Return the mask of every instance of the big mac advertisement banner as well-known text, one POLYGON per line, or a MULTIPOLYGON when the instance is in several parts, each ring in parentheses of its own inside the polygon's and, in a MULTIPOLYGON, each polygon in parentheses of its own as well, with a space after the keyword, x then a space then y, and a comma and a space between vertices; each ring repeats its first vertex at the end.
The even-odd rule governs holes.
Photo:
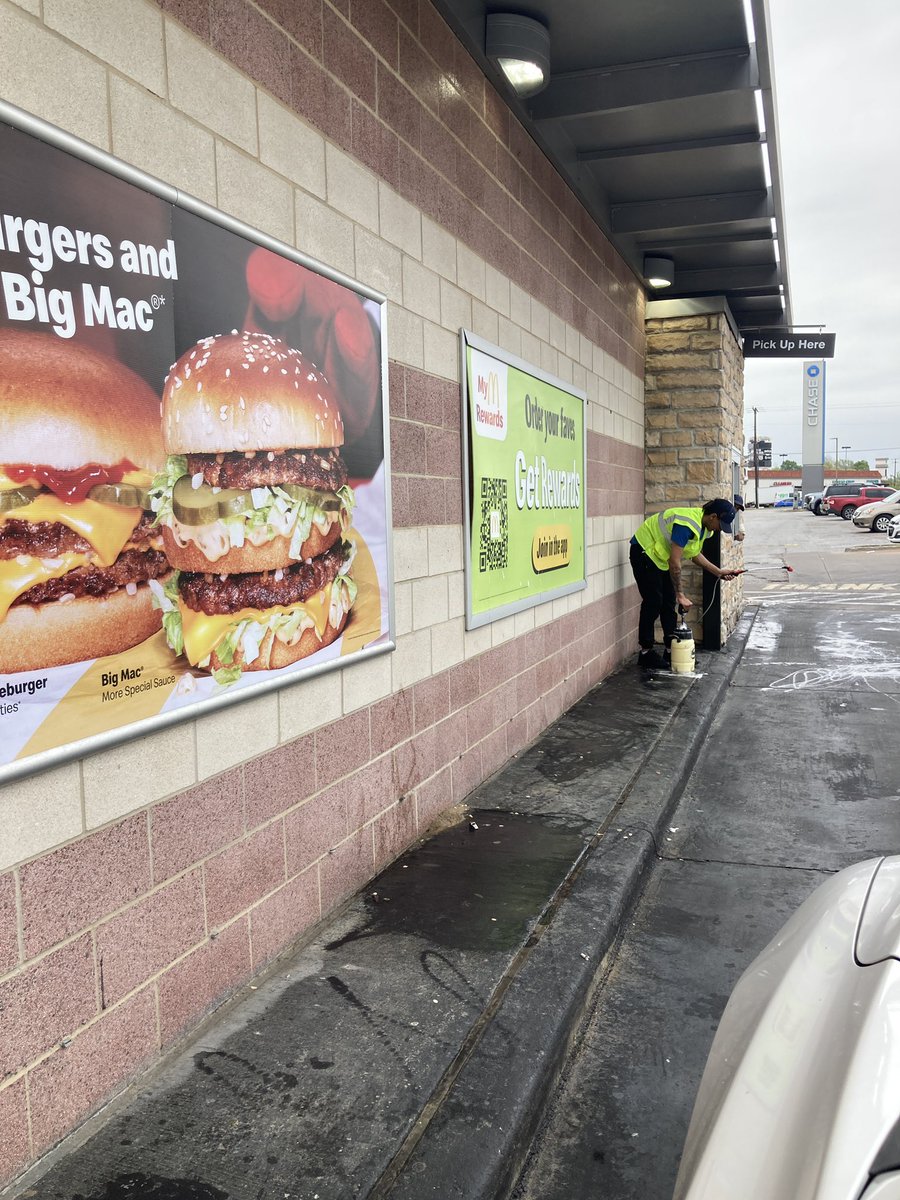
POLYGON ((121 739, 360 655, 390 648, 389 495, 385 442, 383 299, 313 269, 288 250, 195 203, 126 181, 110 159, 108 171, 20 128, 0 124, 0 779, 121 739))
POLYGON ((585 587, 586 442, 585 437, 585 394, 464 330, 461 334, 463 395, 467 628, 474 628, 523 609, 585 587))

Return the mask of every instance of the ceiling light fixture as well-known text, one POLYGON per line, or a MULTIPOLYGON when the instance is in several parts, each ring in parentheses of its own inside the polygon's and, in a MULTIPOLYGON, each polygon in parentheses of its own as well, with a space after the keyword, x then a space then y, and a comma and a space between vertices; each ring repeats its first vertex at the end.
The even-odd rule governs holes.
POLYGON ((672 285, 674 280, 674 263, 671 258, 646 255, 643 261, 643 275, 648 285, 653 288, 664 288, 672 285))
POLYGON ((536 19, 515 13, 488 13, 485 19, 485 52, 488 58, 495 61, 518 96, 524 98, 534 95, 548 85, 550 74, 550 42, 548 29, 536 19))

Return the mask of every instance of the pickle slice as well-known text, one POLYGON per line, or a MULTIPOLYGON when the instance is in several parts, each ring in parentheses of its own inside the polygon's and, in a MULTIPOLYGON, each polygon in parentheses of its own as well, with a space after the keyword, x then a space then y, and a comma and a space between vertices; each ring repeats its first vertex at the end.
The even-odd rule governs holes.
POLYGON ((149 507, 149 489, 134 484, 119 482, 99 484, 92 487, 88 493, 89 498, 97 502, 145 509, 149 507))
POLYGON ((0 512, 7 512, 30 503, 38 496, 40 489, 28 486, 24 486, 10 490, 0 491, 0 512))
POLYGON ((278 485, 282 491, 286 492, 294 501, 304 501, 326 512, 339 512, 342 506, 341 500, 335 493, 319 491, 302 486, 288 483, 278 485))
MULTIPOLYGON (((190 475, 183 475, 174 485, 172 497, 172 507, 175 518, 184 524, 194 526, 212 523, 222 518, 251 512, 254 508, 253 491, 266 489, 224 489, 215 490, 205 483, 195 489, 190 475)), ((333 493, 320 492, 300 485, 287 483, 276 485, 294 501, 303 501, 325 512, 339 512, 342 505, 340 498, 333 493)))
POLYGON ((198 525, 211 523, 223 517, 252 511, 253 503, 250 491, 235 489, 220 489, 215 491, 205 483, 194 489, 191 476, 183 475, 175 484, 173 490, 173 512, 177 520, 188 525, 198 525))

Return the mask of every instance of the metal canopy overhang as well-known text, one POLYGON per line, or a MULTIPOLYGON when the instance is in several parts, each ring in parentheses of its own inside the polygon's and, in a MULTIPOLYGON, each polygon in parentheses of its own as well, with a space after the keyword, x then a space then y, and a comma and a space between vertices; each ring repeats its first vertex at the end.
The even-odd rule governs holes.
POLYGON ((745 0, 754 25, 754 40, 748 34, 744 0, 525 0, 486 4, 485 0, 433 0, 440 11, 539 145, 544 149, 618 251, 640 277, 645 253, 672 258, 675 268, 673 287, 648 292, 649 298, 671 300, 725 296, 739 330, 791 325, 791 317, 767 0, 745 0), (484 52, 485 15, 494 11, 517 12, 541 21, 550 32, 551 77, 547 88, 526 102, 519 101, 484 52))

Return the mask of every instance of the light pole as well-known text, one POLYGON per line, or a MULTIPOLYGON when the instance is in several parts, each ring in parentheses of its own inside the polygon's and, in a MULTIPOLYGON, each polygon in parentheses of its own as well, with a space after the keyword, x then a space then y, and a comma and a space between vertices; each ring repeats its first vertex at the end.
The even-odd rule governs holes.
POLYGON ((851 447, 848 445, 840 447, 844 453, 844 460, 845 464, 849 465, 849 460, 848 453, 851 447))
POLYGON ((834 438, 835 446, 834 463, 835 469, 837 472, 838 464, 838 437, 836 436, 834 438))
POLYGON ((754 451, 753 455, 754 465, 755 491, 755 506, 758 511, 759 505, 759 458, 757 428, 757 415, 758 409, 753 406, 753 433, 754 451))

